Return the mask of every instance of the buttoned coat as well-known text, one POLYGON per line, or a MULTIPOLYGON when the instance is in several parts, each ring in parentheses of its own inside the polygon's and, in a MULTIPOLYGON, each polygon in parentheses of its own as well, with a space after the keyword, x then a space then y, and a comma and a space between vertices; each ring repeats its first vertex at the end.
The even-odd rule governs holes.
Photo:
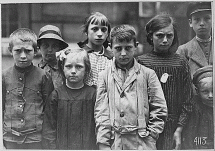
MULTIPOLYGON (((104 144, 110 146, 110 140, 114 139, 114 133, 127 134, 139 134, 139 138, 143 137, 147 137, 147 133, 156 140, 159 134, 163 131, 164 125, 167 115, 167 107, 163 92, 159 81, 154 70, 148 68, 139 64, 135 59, 133 70, 129 70, 128 75, 124 83, 122 81, 118 75, 114 59, 112 65, 103 71, 99 73, 99 77, 97 87, 97 97, 95 107, 95 116, 97 136, 97 143, 104 144), (123 117, 119 115, 123 113, 123 117)), ((130 149, 138 149, 141 144, 137 142, 130 142, 133 146, 127 147, 130 149)), ((114 144, 114 146, 120 146, 120 144, 114 144)))
POLYGON ((208 62, 207 59, 205 56, 203 51, 195 37, 193 39, 185 44, 182 45, 178 47, 177 53, 186 57, 189 63, 190 68, 191 72, 191 76, 193 79, 193 75, 195 71, 199 68, 203 67, 207 65, 211 65, 213 64, 213 60, 212 51, 210 51, 209 60, 208 62))

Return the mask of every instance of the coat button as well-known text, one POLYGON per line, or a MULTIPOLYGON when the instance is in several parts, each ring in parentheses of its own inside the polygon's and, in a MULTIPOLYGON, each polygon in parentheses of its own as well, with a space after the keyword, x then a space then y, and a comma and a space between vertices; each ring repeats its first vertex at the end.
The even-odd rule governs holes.
POLYGON ((21 91, 17 93, 19 93, 19 96, 22 96, 22 92, 21 91))
POLYGON ((22 78, 20 76, 19 80, 22 81, 22 78))
POLYGON ((124 117, 124 112, 121 112, 120 115, 120 117, 124 117))
POLYGON ((19 120, 23 123, 24 121, 24 119, 19 120))

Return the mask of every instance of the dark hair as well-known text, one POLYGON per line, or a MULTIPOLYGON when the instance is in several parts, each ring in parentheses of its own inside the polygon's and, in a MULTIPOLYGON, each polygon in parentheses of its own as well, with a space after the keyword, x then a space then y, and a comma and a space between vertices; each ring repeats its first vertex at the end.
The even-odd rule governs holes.
POLYGON ((35 33, 31 30, 27 28, 20 28, 16 30, 12 33, 11 32, 9 46, 8 48, 11 53, 13 46, 13 42, 15 39, 19 39, 20 40, 23 42, 32 42, 33 44, 34 52, 37 52, 37 37, 35 33))
MULTIPOLYGON (((85 20, 83 27, 82 25, 83 31, 83 33, 87 33, 88 31, 89 24, 93 24, 97 25, 101 24, 103 26, 107 26, 108 28, 108 35, 110 34, 111 26, 109 21, 107 17, 101 13, 99 12, 94 12, 89 15, 91 16, 88 16, 85 20)), ((109 42, 108 42, 107 38, 103 45, 104 45, 105 49, 107 47, 109 42)), ((88 39, 87 39, 83 42, 82 43, 82 44, 85 43, 89 42, 88 41, 88 39)))
POLYGON ((130 25, 122 24, 124 25, 120 25, 113 27, 110 33, 110 41, 112 46, 113 40, 121 42, 126 41, 126 42, 130 42, 132 40, 134 41, 134 45, 135 47, 137 46, 136 43, 137 39, 136 38, 136 31, 134 27, 130 25))
POLYGON ((89 58, 87 51, 85 51, 85 50, 81 48, 76 48, 78 49, 66 49, 65 51, 61 52, 62 54, 61 53, 59 57, 59 61, 58 65, 59 69, 62 74, 64 78, 64 83, 66 78, 65 77, 64 70, 63 72, 65 62, 67 57, 66 56, 71 53, 72 54, 75 56, 75 55, 79 55, 79 59, 80 58, 82 57, 85 65, 85 71, 84 82, 86 78, 90 72, 91 68, 91 66, 89 58))
POLYGON ((178 47, 178 39, 177 32, 176 28, 177 30, 176 24, 174 20, 170 15, 166 13, 162 13, 162 14, 157 15, 154 17, 146 24, 145 29, 147 33, 146 38, 147 36, 147 42, 151 45, 153 46, 153 38, 152 40, 153 33, 163 28, 167 27, 172 24, 173 25, 174 33, 174 37, 173 41, 172 46, 176 44, 177 44, 178 47))

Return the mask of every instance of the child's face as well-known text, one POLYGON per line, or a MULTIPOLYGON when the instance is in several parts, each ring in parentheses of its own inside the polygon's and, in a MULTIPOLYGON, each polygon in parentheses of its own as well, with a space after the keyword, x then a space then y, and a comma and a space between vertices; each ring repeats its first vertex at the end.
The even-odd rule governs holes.
POLYGON ((198 93, 203 103, 207 105, 212 107, 213 105, 213 86, 212 77, 206 77, 199 81, 197 93, 198 93))
POLYGON ((56 52, 59 51, 60 51, 60 42, 58 40, 54 39, 41 39, 40 52, 41 50, 42 57, 44 61, 49 62, 53 62, 51 61, 56 60, 56 52))
POLYGON ((212 20, 211 13, 207 11, 203 11, 203 12, 194 13, 189 20, 190 27, 192 27, 194 31, 199 38, 205 39, 209 38, 210 34, 211 36, 212 20))
POLYGON ((168 52, 168 51, 172 44, 174 39, 174 31, 173 26, 172 24, 168 26, 157 31, 153 33, 152 40, 153 40, 154 50, 155 52, 164 53, 168 52))
POLYGON ((89 24, 88 29, 88 34, 87 32, 88 39, 88 43, 91 45, 97 45, 95 46, 99 45, 97 46, 103 45, 103 44, 107 38, 108 36, 108 27, 106 26, 91 24, 89 24))
POLYGON ((134 41, 132 40, 129 42, 126 41, 120 42, 117 40, 113 39, 112 44, 112 50, 114 54, 116 61, 121 67, 127 67, 127 65, 129 65, 133 60, 134 55, 136 48, 134 44, 134 41))
POLYGON ((73 85, 83 84, 83 82, 85 74, 86 69, 84 68, 86 68, 84 62, 83 57, 78 55, 79 54, 69 53, 66 58, 63 70, 66 78, 69 83, 73 85))
POLYGON ((33 42, 29 41, 30 42, 24 42, 18 39, 17 39, 13 41, 13 49, 12 47, 11 53, 17 66, 21 68, 24 68, 31 65, 32 61, 34 57, 35 52, 33 46, 33 42))

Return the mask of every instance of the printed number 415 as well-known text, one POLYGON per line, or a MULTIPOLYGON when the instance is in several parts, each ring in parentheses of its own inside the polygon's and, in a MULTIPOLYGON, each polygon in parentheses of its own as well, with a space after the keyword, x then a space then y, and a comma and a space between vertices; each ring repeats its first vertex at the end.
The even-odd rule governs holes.
POLYGON ((206 141, 207 137, 195 137, 194 142, 195 143, 197 144, 195 145, 205 145, 206 143, 206 141))

